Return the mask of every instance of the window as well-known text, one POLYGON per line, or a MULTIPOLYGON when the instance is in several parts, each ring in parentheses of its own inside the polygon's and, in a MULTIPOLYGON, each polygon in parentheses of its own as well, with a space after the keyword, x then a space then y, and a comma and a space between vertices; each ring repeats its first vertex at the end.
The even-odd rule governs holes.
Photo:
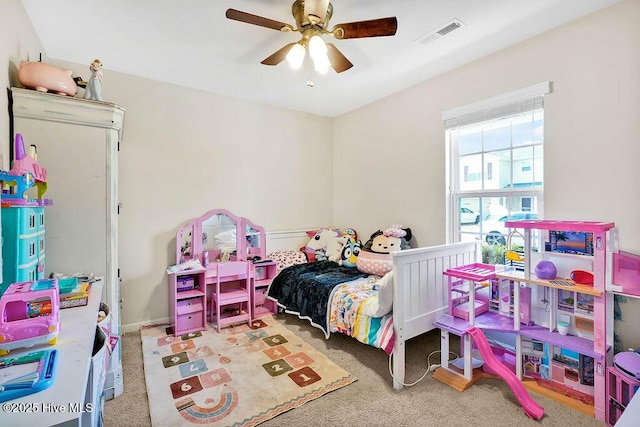
MULTIPOLYGON (((513 248, 524 243, 522 238, 505 227, 504 222, 509 220, 542 218, 544 178, 544 122, 543 95, 551 92, 550 81, 443 113, 448 150, 447 181, 448 212, 459 212, 459 215, 448 215, 448 241, 465 241, 480 240, 487 246, 501 246, 503 251, 508 242, 513 248), (478 217, 477 222, 469 219, 478 217)), ((491 262, 501 262, 497 259, 491 262)))

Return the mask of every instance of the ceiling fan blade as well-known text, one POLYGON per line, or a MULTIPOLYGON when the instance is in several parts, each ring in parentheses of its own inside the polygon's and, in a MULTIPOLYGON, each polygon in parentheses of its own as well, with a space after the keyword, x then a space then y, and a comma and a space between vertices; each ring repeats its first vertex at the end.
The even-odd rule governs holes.
POLYGON ((329 0, 305 0, 304 5, 304 16, 307 17, 311 16, 316 17, 319 23, 324 23, 329 5, 329 0))
POLYGON ((261 64, 268 65, 276 65, 283 61, 286 57, 289 51, 296 43, 289 43, 262 61, 261 60, 261 64))
POLYGON ((226 12, 226 17, 229 19, 251 24, 263 27, 280 31, 291 31, 294 29, 291 25, 259 16, 233 9, 228 9, 226 12))
POLYGON ((330 63, 333 69, 338 73, 345 71, 352 67, 354 65, 331 43, 326 43, 328 49, 327 52, 330 63))
POLYGON ((390 36, 395 34, 397 30, 397 17, 389 17, 387 18, 383 18, 365 21, 337 24, 333 29, 333 35, 339 39, 362 38, 369 37, 390 36))

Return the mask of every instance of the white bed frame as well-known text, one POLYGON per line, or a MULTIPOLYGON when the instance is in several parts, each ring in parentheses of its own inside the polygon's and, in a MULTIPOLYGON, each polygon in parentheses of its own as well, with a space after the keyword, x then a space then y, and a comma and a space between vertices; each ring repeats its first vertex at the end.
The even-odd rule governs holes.
POLYGON ((404 250, 393 254, 394 283, 393 296, 393 317, 395 340, 392 358, 393 365, 393 388, 402 389, 405 375, 405 341, 434 329, 436 320, 439 315, 446 313, 448 306, 448 288, 446 279, 442 273, 449 268, 480 262, 482 255, 480 242, 465 242, 404 250))
MULTIPOLYGON (((393 317, 395 340, 392 359, 393 375, 393 387, 400 390, 403 386, 405 371, 405 341, 434 329, 434 323, 439 315, 446 313, 448 306, 448 298, 447 281, 442 273, 449 268, 480 262, 482 255, 480 242, 464 242, 451 244, 404 250, 393 254, 394 285, 393 294, 393 317)), ((267 232, 267 253, 279 250, 296 250, 305 245, 309 238, 303 230, 267 232)))

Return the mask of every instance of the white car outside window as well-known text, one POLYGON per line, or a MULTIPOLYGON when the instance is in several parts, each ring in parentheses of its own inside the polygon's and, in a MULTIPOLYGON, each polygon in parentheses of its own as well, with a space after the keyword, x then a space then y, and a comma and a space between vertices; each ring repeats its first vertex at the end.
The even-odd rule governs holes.
POLYGON ((462 207, 460 209, 460 224, 478 224, 480 220, 480 215, 476 212, 468 208, 462 207))
MULTIPOLYGON (((498 219, 489 219, 481 222, 481 228, 482 232, 485 237, 485 241, 490 245, 505 245, 510 231, 505 225, 506 220, 512 221, 530 219, 537 219, 538 217, 537 213, 527 212, 516 212, 507 217, 507 215, 503 216, 498 219)), ((524 242, 520 235, 516 234, 512 240, 512 244, 523 246, 524 242)))

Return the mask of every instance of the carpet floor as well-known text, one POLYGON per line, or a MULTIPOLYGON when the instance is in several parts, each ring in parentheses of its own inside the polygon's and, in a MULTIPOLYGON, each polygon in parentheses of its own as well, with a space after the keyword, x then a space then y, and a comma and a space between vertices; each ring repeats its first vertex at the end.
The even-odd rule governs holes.
MULTIPOLYGON (((428 427, 469 426, 485 426, 510 427, 514 426, 601 427, 605 424, 550 399, 536 394, 531 395, 546 410, 542 420, 534 421, 527 417, 510 390, 503 381, 496 379, 485 379, 461 393, 441 383, 428 374, 413 386, 397 390, 393 389, 388 356, 381 350, 359 343, 355 339, 339 334, 332 335, 327 341, 319 329, 311 327, 308 322, 291 315, 280 314, 274 317, 282 324, 358 379, 352 384, 280 415, 263 423, 260 427, 278 427, 364 425, 369 427, 404 426, 428 427)), ((151 426, 142 358, 141 333, 126 333, 123 338, 123 366, 124 394, 105 403, 105 427, 136 426, 151 426)), ((410 340, 406 344, 407 362, 405 383, 416 382, 425 372, 429 355, 440 348, 440 331, 435 330, 410 340)), ((431 356, 431 363, 437 362, 439 354, 431 356)), ((453 338, 451 349, 458 348, 453 338)))
POLYGON ((157 427, 204 425, 248 427, 256 425, 354 382, 355 378, 270 316, 265 316, 248 324, 244 323, 225 328, 218 333, 215 328, 174 337, 172 326, 160 325, 143 327, 141 331, 144 367, 152 424, 157 427))

